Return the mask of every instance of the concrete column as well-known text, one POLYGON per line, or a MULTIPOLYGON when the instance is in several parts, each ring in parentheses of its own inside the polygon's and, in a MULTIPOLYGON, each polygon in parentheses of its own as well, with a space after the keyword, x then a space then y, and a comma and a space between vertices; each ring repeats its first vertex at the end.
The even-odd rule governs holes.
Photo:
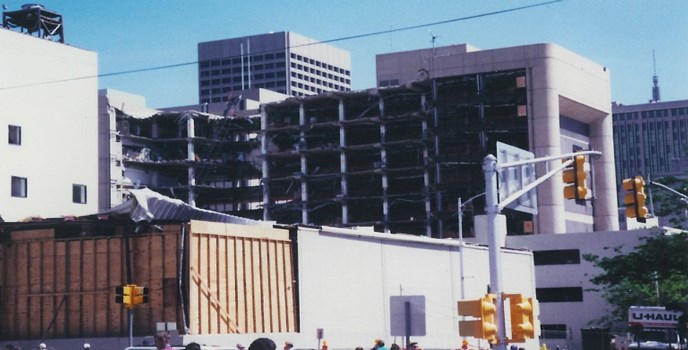
MULTIPOLYGON (((596 231, 618 231, 619 227, 618 218, 617 186, 614 172, 602 171, 595 171, 593 177, 595 194, 594 209, 594 222, 596 231)), ((592 159, 595 169, 615 169, 615 161, 613 139, 613 130, 612 115, 607 115, 591 123, 590 128, 590 144, 593 149, 602 152, 602 156, 598 158, 592 159)))
MULTIPOLYGON (((341 183, 341 187, 342 201, 341 205, 342 219, 342 224, 349 224, 348 208, 348 204, 346 200, 348 196, 348 173, 347 160, 345 151, 346 143, 346 133, 343 124, 340 124, 339 134, 340 138, 340 161, 341 183)), ((345 118, 344 100, 340 98, 338 107, 339 121, 344 122, 345 118)))
POLYGON ((267 137, 267 114, 263 107, 261 110, 261 140, 262 172, 263 198, 263 220, 268 221, 270 218, 269 212, 270 196, 270 189, 268 181, 269 177, 269 170, 267 156, 267 150, 269 141, 267 137))
POLYGON ((308 174, 307 168, 307 164, 306 153, 300 151, 307 148, 307 144, 305 136, 304 128, 306 125, 305 109, 304 109, 303 103, 299 105, 299 124, 301 127, 299 149, 300 153, 301 177, 301 191, 302 213, 302 224, 309 224, 308 197, 308 188, 305 176, 308 174))
MULTIPOLYGON (((556 74, 552 74, 555 68, 555 63, 546 58, 534 64, 528 72, 529 130, 530 145, 535 157, 561 155, 559 92, 557 88, 556 74)), ((535 217, 535 234, 554 233, 565 233, 566 229, 563 190, 563 181, 561 176, 554 176, 537 187, 538 205, 539 212, 535 217)), ((543 163, 538 163, 535 168, 538 178, 547 172, 547 166, 543 163)), ((561 164, 560 160, 549 162, 549 169, 561 164)))
MULTIPOLYGON (((196 156, 193 141, 194 136, 195 138, 195 125, 194 120, 192 115, 187 114, 187 160, 191 162, 195 161, 196 156)), ((188 204, 195 207, 195 197, 194 186, 196 185, 195 172, 193 165, 188 166, 188 204)))

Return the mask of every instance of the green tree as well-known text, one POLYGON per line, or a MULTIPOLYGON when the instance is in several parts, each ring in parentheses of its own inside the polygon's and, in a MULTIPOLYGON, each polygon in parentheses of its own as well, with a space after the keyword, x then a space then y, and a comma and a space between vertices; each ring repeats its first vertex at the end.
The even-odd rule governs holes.
MULTIPOLYGON (((688 203, 681 200, 679 196, 658 186, 654 186, 650 184, 647 189, 652 191, 652 198, 654 210, 656 216, 668 219, 672 227, 682 229, 688 228, 688 203)), ((664 185, 684 194, 688 194, 688 179, 680 179, 675 177, 667 176, 653 181, 664 185)))
POLYGON ((584 255, 584 259, 592 263, 603 272, 591 278, 591 282, 597 286, 596 290, 600 291, 603 297, 612 307, 611 314, 604 318, 595 321, 598 325, 618 330, 625 329, 627 322, 627 310, 631 305, 646 306, 666 306, 688 302, 688 234, 683 233, 671 235, 660 235, 643 238, 643 242, 628 254, 622 254, 619 247, 605 249, 613 249, 615 255, 607 257, 601 257, 590 254, 584 255))

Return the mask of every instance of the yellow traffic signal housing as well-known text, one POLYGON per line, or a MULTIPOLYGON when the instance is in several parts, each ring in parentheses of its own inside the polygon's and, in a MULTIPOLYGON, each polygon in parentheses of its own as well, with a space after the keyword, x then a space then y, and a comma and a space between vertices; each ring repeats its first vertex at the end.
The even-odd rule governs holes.
POLYGON ((497 327, 495 319, 496 315, 496 308, 494 296, 489 294, 477 300, 467 300, 458 302, 458 312, 459 316, 469 316, 479 318, 475 320, 467 320, 459 322, 459 334, 462 336, 471 336, 477 338, 486 339, 492 342, 496 342, 497 338, 497 327))
POLYGON ((645 206, 646 196, 644 192, 644 188, 645 184, 644 179, 640 176, 635 176, 637 177, 623 180, 622 185, 624 190, 629 192, 624 195, 624 205, 626 206, 625 215, 629 218, 636 218, 637 221, 642 223, 646 222, 646 218, 648 213, 647 207, 645 206))
POLYGON ((123 304, 128 307, 134 306, 134 289, 135 285, 127 284, 129 285, 120 286, 116 287, 115 292, 115 302, 118 303, 123 304))
POLYGON ((134 285, 133 291, 134 289, 134 294, 133 299, 132 301, 134 305, 140 305, 138 304, 148 303, 149 299, 149 295, 148 297, 149 292, 147 287, 135 286, 134 285))
POLYGON ((564 191, 564 197, 567 199, 574 199, 580 201, 585 199, 588 193, 588 189, 586 183, 587 175, 585 171, 585 156, 581 155, 575 156, 571 168, 566 168, 563 172, 563 180, 565 184, 564 191))
POLYGON ((535 320, 534 316, 535 310, 534 299, 525 297, 519 294, 509 295, 511 326, 512 335, 510 341, 513 342, 524 342, 528 339, 535 339, 535 320))

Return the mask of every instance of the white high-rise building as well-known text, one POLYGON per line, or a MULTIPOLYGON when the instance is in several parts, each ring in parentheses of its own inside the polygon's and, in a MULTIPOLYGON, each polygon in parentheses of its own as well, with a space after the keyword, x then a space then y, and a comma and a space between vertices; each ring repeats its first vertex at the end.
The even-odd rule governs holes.
POLYGON ((39 18, 49 17, 61 21, 60 15, 44 9, 39 5, 26 5, 20 10, 3 13, 3 27, 0 32, 0 125, 8 135, 7 142, 0 143, 0 159, 4 160, 0 171, 0 214, 5 221, 16 221, 31 217, 53 217, 91 214, 97 212, 98 194, 97 154, 98 150, 97 115, 97 53, 77 48, 63 43, 61 25, 58 30, 49 26, 33 31, 22 27, 23 19, 40 14, 39 18))

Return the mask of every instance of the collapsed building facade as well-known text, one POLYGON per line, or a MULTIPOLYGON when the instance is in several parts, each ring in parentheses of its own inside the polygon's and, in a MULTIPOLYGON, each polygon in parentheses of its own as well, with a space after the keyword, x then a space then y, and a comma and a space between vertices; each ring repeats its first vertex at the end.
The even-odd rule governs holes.
MULTIPOLYGON (((377 56, 379 88, 354 92, 329 92, 263 104, 259 110, 228 116, 216 116, 198 112, 156 112, 142 119, 123 109, 116 112, 116 136, 121 138, 122 162, 128 183, 146 186, 196 206, 255 219, 273 220, 286 224, 329 225, 337 227, 373 226, 379 232, 399 232, 438 237, 456 237, 465 231, 470 237, 473 215, 483 213, 484 176, 481 162, 486 155, 495 154, 497 141, 533 152, 537 158, 590 149, 601 151, 603 156, 591 160, 587 185, 593 189, 584 201, 564 201, 562 177, 556 176, 537 187, 538 215, 505 210, 509 234, 582 232, 618 229, 608 71, 603 67, 550 43, 484 51, 463 45, 377 56), (457 198, 473 200, 459 209, 457 198), (458 215, 462 215, 463 226, 459 227, 458 215)), ((542 175, 558 161, 536 165, 537 175, 542 175)))

